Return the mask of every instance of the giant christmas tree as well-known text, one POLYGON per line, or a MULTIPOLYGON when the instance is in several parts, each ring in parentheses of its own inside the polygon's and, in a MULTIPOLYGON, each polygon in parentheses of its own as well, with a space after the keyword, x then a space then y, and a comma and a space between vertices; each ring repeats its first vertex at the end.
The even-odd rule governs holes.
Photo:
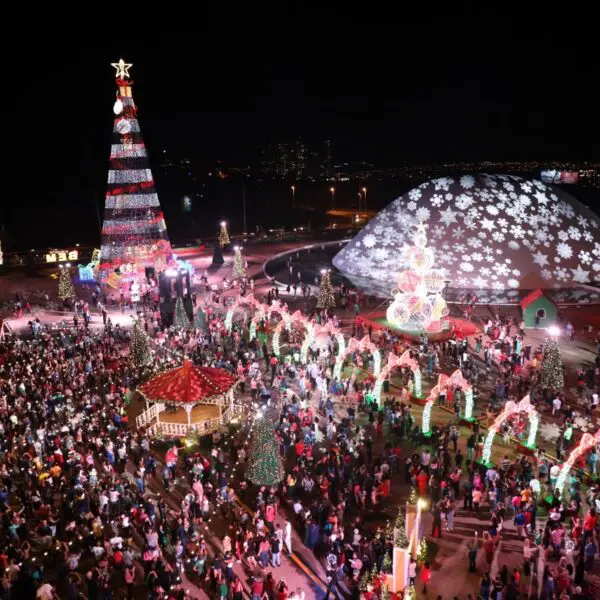
POLYGON ((171 259, 172 254, 163 213, 160 206, 137 118, 137 108, 133 100, 131 87, 133 83, 129 78, 129 69, 133 66, 120 59, 118 63, 111 63, 116 70, 117 97, 113 109, 115 114, 105 206, 102 234, 101 261, 99 268, 101 278, 104 279, 118 268, 125 281, 140 279, 145 275, 145 267, 154 267, 158 270, 163 270, 171 259))
POLYGON ((317 301, 317 309, 330 309, 335 307, 336 305, 333 287, 331 281, 329 270, 321 270, 322 276, 317 301))

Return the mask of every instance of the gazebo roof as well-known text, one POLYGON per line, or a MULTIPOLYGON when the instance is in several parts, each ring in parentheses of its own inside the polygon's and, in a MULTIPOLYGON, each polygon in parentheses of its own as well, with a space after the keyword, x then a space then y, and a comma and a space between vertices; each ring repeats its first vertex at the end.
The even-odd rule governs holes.
POLYGON ((194 366, 190 360, 184 360, 183 366, 168 370, 155 376, 137 389, 149 401, 185 405, 189 405, 201 403, 219 403, 219 399, 233 388, 238 380, 222 369, 194 366))

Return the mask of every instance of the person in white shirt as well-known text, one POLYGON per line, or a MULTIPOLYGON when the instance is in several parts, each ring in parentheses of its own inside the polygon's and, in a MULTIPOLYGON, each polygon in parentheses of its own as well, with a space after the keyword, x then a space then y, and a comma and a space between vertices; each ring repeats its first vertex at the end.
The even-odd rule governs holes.
POLYGON ((562 404, 562 403, 559 397, 555 397, 552 403, 552 415, 555 415, 556 412, 560 411, 562 404))

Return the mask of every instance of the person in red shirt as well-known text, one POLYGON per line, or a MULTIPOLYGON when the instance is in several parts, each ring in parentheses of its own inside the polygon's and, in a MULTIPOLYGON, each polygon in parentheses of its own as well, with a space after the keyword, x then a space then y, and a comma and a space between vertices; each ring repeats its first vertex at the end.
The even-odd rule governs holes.
POLYGON ((255 576, 252 580, 251 588, 252 600, 260 600, 263 594, 264 584, 262 578, 259 576, 255 576))

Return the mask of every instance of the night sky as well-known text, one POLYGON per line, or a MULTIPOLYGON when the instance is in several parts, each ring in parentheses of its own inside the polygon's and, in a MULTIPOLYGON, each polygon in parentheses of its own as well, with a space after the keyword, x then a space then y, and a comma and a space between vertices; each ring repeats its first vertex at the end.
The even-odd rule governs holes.
POLYGON ((593 39, 581 31, 561 30, 559 20, 550 28, 541 23, 517 30, 512 23, 494 27, 488 20, 458 19, 459 25, 401 21, 385 31, 379 26, 333 24, 314 31, 284 25, 258 29, 203 26, 193 34, 148 32, 143 41, 104 40, 101 44, 61 37, 25 66, 21 91, 11 97, 19 109, 8 122, 9 134, 17 142, 15 191, 21 201, 4 206, 4 229, 22 230, 26 224, 29 237, 67 219, 75 223, 94 215, 94 192, 102 202, 108 166, 115 90, 113 63, 121 57, 134 64, 131 72, 142 131, 151 158, 163 150, 208 162, 218 159, 237 165, 256 161, 256 152, 266 140, 301 137, 310 140, 335 139, 337 158, 372 161, 381 166, 419 162, 498 159, 596 159, 600 156, 597 77, 593 39))

